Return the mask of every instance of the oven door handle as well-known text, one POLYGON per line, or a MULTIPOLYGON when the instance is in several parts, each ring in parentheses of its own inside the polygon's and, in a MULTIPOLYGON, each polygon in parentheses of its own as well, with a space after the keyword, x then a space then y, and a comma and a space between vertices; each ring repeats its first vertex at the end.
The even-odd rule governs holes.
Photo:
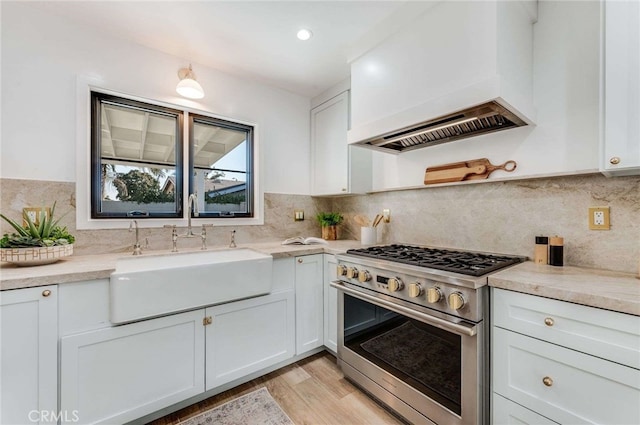
POLYGON ((464 322, 458 323, 451 322, 441 318, 423 313, 401 305, 395 304, 379 298, 348 287, 340 281, 333 281, 329 284, 338 290, 355 297, 372 303, 420 321, 460 335, 473 337, 477 334, 477 329, 476 325, 468 324, 464 322))

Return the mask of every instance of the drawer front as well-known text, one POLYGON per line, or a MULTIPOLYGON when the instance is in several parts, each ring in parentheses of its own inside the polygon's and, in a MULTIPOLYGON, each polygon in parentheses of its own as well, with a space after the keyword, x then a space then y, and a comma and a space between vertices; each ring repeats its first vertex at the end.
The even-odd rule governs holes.
POLYGON ((494 325, 570 348, 635 368, 640 370, 640 317, 526 294, 496 288, 492 288, 492 319, 494 325))
POLYGON ((493 392, 492 397, 493 406, 491 411, 492 415, 491 423, 498 425, 557 425, 557 423, 552 421, 501 396, 493 392))
POLYGON ((493 356, 492 360, 494 391, 499 394, 558 423, 636 424, 640 423, 640 371, 595 357, 581 353, 502 329, 493 327, 493 356))

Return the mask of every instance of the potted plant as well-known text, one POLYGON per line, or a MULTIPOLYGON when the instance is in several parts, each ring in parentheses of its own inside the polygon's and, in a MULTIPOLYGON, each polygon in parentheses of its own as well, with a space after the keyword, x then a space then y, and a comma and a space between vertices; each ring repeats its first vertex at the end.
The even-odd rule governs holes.
POLYGON ((322 230, 322 238, 326 240, 337 240, 337 226, 343 221, 343 217, 340 213, 332 212, 320 212, 316 217, 321 226, 322 230))
POLYGON ((1 213, 0 216, 15 229, 16 233, 6 234, 0 240, 0 260, 22 266, 49 264, 57 261, 62 257, 71 255, 73 251, 74 236, 68 233, 67 228, 58 225, 61 218, 54 220, 55 202, 47 214, 48 209, 42 208, 38 217, 35 221, 24 211, 23 218, 26 225, 24 227, 1 213))

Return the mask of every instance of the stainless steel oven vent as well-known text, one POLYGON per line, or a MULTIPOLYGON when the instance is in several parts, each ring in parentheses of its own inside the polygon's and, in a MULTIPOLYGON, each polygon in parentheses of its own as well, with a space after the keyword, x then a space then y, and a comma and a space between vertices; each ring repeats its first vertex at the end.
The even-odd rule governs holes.
POLYGON ((474 107, 398 130, 381 136, 363 141, 357 144, 378 150, 391 151, 396 153, 414 149, 426 147, 489 133, 527 125, 527 123, 495 101, 491 101, 474 107))

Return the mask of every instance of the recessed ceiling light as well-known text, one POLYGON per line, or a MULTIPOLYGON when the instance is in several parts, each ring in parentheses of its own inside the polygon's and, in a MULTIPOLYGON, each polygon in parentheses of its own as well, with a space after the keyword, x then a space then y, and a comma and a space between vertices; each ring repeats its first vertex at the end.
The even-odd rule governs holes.
POLYGON ((307 29, 300 29, 297 33, 297 38, 304 41, 308 40, 312 37, 313 33, 309 30, 307 29))

